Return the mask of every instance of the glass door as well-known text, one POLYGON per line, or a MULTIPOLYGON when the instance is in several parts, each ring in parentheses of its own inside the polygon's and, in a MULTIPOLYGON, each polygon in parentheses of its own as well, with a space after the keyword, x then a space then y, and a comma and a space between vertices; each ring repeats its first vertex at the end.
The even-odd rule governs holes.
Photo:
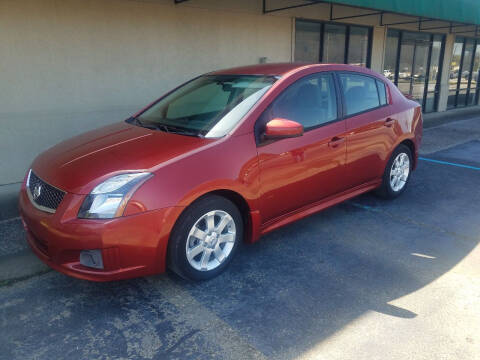
POLYGON ((455 42, 450 66, 449 85, 449 94, 447 108, 463 107, 466 106, 478 104, 478 79, 480 59, 480 41, 474 39, 462 37, 457 37, 455 42))
POLYGON ((402 92, 411 95, 418 103, 423 104, 426 82, 427 78, 426 78, 430 46, 430 34, 425 34, 409 33, 407 32, 403 34, 401 41, 398 80, 398 85, 397 85, 402 92))
POLYGON ((410 93, 416 101, 423 105, 425 89, 426 89, 427 76, 430 45, 430 35, 426 34, 417 34, 415 41, 415 48, 414 52, 413 65, 412 64, 413 71, 411 87, 411 91, 410 93))
POLYGON ((396 78, 396 82, 398 87, 402 93, 407 94, 412 94, 412 69, 414 60, 415 46, 415 41, 406 34, 402 34, 400 42, 400 54, 398 62, 396 78))
POLYGON ((426 112, 430 112, 434 111, 437 107, 438 97, 440 90, 440 86, 439 77, 441 73, 442 69, 442 65, 443 43, 443 35, 434 35, 432 44, 431 48, 430 59, 430 64, 428 68, 427 82, 426 93, 425 91, 424 110, 426 112))
POLYGON ((443 36, 424 33, 409 32, 389 29, 387 35, 386 47, 384 65, 384 75, 389 78, 392 79, 402 93, 410 95, 421 104, 424 111, 429 112, 435 110, 438 96, 439 88, 437 83, 441 72, 440 66, 442 61, 443 51, 443 36))
POLYGON ((468 101, 467 105, 473 105, 477 103, 478 103, 478 81, 480 66, 480 44, 478 40, 477 43, 474 58, 472 70, 472 75, 470 81, 469 91, 468 96, 468 101))

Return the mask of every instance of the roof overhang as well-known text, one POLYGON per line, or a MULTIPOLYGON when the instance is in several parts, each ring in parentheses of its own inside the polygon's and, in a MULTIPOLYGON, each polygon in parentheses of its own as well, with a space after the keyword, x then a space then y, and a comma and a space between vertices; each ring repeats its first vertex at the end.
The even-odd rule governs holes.
MULTIPOLYGON (((379 25, 393 25, 418 23, 418 30, 448 29, 450 33, 471 33, 471 35, 480 35, 479 27, 480 23, 480 7, 479 0, 369 0, 300 0, 281 7, 272 8, 267 6, 267 1, 263 0, 263 13, 269 13, 281 11, 319 4, 330 4, 330 20, 334 21, 339 20, 370 16, 378 16, 379 20, 379 25), (333 9, 334 4, 339 5, 352 7, 363 10, 364 12, 349 16, 335 17, 333 9), (389 23, 384 20, 384 16, 389 14, 402 15, 411 19, 389 23), (437 22, 446 22, 441 26, 428 27, 428 22, 437 22)), ((268 1, 269 5, 275 1, 268 1)))

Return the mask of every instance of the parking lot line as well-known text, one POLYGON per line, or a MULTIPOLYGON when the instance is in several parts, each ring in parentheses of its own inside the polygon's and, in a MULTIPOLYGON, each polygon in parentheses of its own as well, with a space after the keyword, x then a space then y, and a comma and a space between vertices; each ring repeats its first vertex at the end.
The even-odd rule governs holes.
POLYGON ((450 162, 432 159, 421 157, 420 157, 417 159, 425 161, 439 164, 455 166, 459 167, 466 168, 474 170, 479 170, 480 172, 480 167, 478 167, 467 165, 450 162))

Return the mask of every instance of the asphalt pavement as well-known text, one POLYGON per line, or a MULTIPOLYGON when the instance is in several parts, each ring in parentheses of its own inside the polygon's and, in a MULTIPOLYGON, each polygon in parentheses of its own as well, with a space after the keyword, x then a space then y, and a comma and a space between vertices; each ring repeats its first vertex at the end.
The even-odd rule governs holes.
POLYGON ((480 117, 425 129, 422 157, 405 193, 395 201, 385 201, 371 194, 364 195, 270 233, 256 244, 243 246, 226 272, 209 282, 189 283, 171 274, 109 283, 94 283, 74 279, 48 269, 28 250, 19 218, 0 222, 0 359, 348 359, 480 359, 480 154, 480 117))

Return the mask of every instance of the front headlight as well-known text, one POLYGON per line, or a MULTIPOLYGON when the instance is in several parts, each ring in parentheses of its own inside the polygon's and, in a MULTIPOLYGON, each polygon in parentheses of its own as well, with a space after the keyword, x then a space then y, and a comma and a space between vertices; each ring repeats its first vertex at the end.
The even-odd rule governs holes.
POLYGON ((85 218, 104 219, 117 217, 121 216, 128 201, 135 190, 144 182, 153 175, 149 173, 142 172, 140 173, 129 173, 113 176, 95 187, 85 199, 78 213, 78 218, 85 218))

